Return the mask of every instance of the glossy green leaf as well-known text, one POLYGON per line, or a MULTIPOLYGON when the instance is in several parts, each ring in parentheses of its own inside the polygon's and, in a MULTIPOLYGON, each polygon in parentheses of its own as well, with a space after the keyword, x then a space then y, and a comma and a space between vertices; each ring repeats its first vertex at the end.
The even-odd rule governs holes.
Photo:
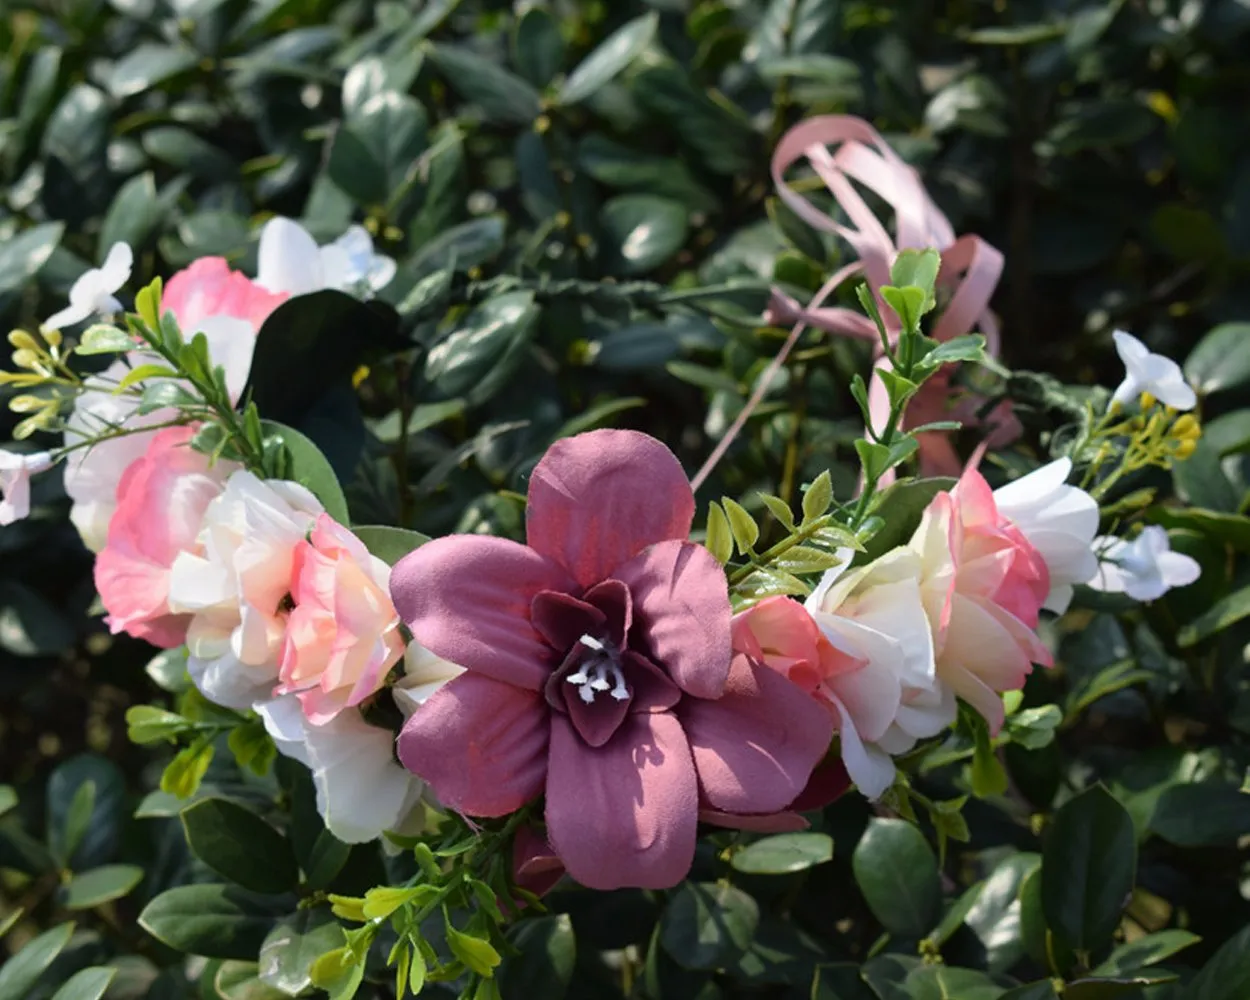
POLYGON ((1186 987, 1185 1000, 1238 1000, 1250 994, 1250 926, 1247 926, 1224 943, 1202 968, 1198 974, 1186 987))
POLYGON ((539 312, 532 292, 513 292, 494 297, 476 308, 463 319, 452 333, 432 348, 426 358, 424 376, 444 396, 466 396, 476 401, 483 396, 483 386, 498 385, 520 360, 519 353, 530 341, 539 312))
POLYGON ((525 124, 532 122, 540 112, 539 94, 529 83, 500 66, 497 62, 485 58, 465 47, 448 44, 431 44, 428 50, 430 59, 447 80, 449 84, 467 100, 480 107, 489 120, 502 123, 525 124))
POLYGON ((1179 630, 1177 637, 1179 644, 1183 647, 1190 647, 1216 635, 1238 622, 1250 616, 1250 587, 1244 587, 1223 597, 1192 622, 1179 630))
POLYGON ((227 960, 218 965, 212 977, 212 987, 219 1000, 283 1000, 292 995, 267 985, 259 976, 257 962, 227 960))
POLYGON ((275 926, 265 939, 259 951, 257 978, 266 985, 286 996, 299 996, 312 985, 311 968, 314 961, 321 955, 343 945, 344 941, 342 927, 326 909, 302 909, 275 926))
POLYGON ((522 76, 535 87, 544 88, 550 83, 563 66, 565 54, 565 43, 558 23, 549 11, 541 7, 531 7, 517 20, 512 39, 512 51, 513 61, 522 76))
POLYGON ((1102 785, 1093 786, 1069 801, 1057 812, 1044 843, 1041 876, 1041 898, 1047 924, 1057 937, 1071 949, 1095 955, 1107 948, 1120 921, 1122 910, 1133 887, 1136 870, 1137 848, 1132 819, 1124 808, 1102 785))
POLYGON ((606 39, 573 70, 557 94, 557 100, 564 105, 577 104, 589 98, 626 68, 634 59, 650 45, 658 26, 658 19, 655 13, 651 12, 626 23, 606 39))
POLYGON ((852 866, 857 883, 875 917, 889 932, 911 938, 921 938, 935 926, 940 918, 941 888, 936 856, 921 832, 914 826, 902 820, 877 818, 871 821, 852 856, 852 866))
POLYGON ((361 526, 353 528, 353 532, 372 554, 392 566, 405 556, 429 540, 429 537, 419 532, 391 526, 361 526))
POLYGON ((1206 846, 1233 845, 1250 830, 1250 795, 1235 785, 1218 782, 1177 783, 1167 788, 1158 799, 1149 823, 1150 829, 1158 836, 1176 846, 1193 848, 1206 846))
POLYGON ((1187 379, 1199 392, 1207 394, 1250 384, 1250 322, 1221 323, 1209 331, 1199 342, 1185 361, 1184 368, 1187 379))
POLYGON ((218 884, 196 884, 176 887, 156 896, 139 915, 139 925, 159 941, 176 950, 208 957, 253 961, 280 913, 294 907, 293 897, 282 897, 271 900, 256 896, 238 887, 218 884))
POLYGON ((71 910, 89 909, 129 894, 144 878, 144 869, 134 865, 107 865, 74 874, 64 890, 64 905, 71 910))
POLYGON ((125 781, 119 768, 110 760, 91 754, 82 754, 61 763, 50 775, 47 786, 48 816, 48 847, 71 868, 81 870, 107 863, 114 858, 126 819, 125 781), (89 784, 91 788, 89 795, 85 790, 89 784))
POLYGON ((72 921, 54 926, 29 942, 0 967, 0 1000, 28 1000, 39 978, 67 945, 74 929, 72 921))
POLYGON ((117 969, 104 967, 89 967, 78 971, 61 985, 51 1000, 101 1000, 118 974, 117 969))
POLYGON ((40 270, 56 248, 64 231, 64 224, 57 222, 37 225, 21 232, 11 239, 0 241, 0 296, 24 287, 40 270))
POLYGON ((294 888, 298 878, 298 871, 289 840, 254 812, 231 800, 222 798, 205 798, 185 808, 180 815, 189 846, 195 855, 217 873, 249 890, 265 893, 280 893, 294 888))
POLYGON ((684 245, 687 234, 687 214, 685 206, 670 199, 644 194, 629 194, 610 199, 602 208, 599 221, 604 233, 604 240, 613 256, 615 270, 622 274, 635 275, 648 272, 670 259, 684 245))
POLYGON ((262 425, 267 436, 275 436, 281 440, 289 456, 289 467, 284 470, 284 477, 305 487, 323 504, 327 513, 341 524, 349 524, 349 514, 346 500, 341 487, 328 460, 312 441, 296 430, 273 421, 265 420, 262 425))
POLYGON ((1146 935, 1116 947, 1106 961, 1093 970, 1094 975, 1111 976, 1134 971, 1160 962, 1202 940, 1196 935, 1183 929, 1169 929, 1146 935))
POLYGON ((713 969, 726 965, 749 947, 759 921, 759 906, 753 898, 741 890, 729 885, 685 882, 671 896, 659 924, 660 939, 666 952, 680 965, 688 969, 713 969))
POLYGON ((830 861, 833 856, 834 842, 827 834, 814 832, 797 832, 775 835, 759 840, 734 853, 730 860, 734 869, 747 874, 779 875, 802 871, 830 861))
POLYGON ((113 65, 108 80, 108 88, 113 97, 122 99, 142 93, 194 67, 200 58, 196 52, 183 46, 148 43, 142 43, 129 51, 113 65))

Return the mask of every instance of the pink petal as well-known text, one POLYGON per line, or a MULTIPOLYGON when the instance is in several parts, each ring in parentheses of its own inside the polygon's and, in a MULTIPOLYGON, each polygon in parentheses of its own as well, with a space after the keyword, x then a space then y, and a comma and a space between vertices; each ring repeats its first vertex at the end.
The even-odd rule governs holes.
POLYGON ((546 837, 529 824, 519 827, 513 843, 513 867, 514 883, 519 887, 541 897, 557 884, 565 872, 564 864, 551 847, 546 837))
POLYGON ((689 542, 668 541, 657 544, 618 569, 613 575, 629 587, 633 601, 634 625, 631 634, 631 645, 665 671, 685 693, 704 698, 716 698, 723 692, 732 656, 731 615, 725 571, 706 548, 689 542))
POLYGON ((530 546, 567 568, 582 587, 590 587, 613 575, 613 571, 647 546, 660 541, 687 538, 694 516, 694 499, 688 480, 676 457, 660 441, 639 432, 623 430, 598 430, 555 442, 533 471, 528 492, 527 533, 530 546))
POLYGON ((671 713, 629 715, 610 743, 600 749, 587 748, 564 716, 553 716, 548 771, 546 816, 550 841, 573 878, 588 888, 605 890, 626 887, 662 889, 674 886, 686 876, 693 861, 697 829, 698 795, 694 765, 682 726, 671 713))
POLYGON ((741 815, 705 808, 700 810, 699 817, 701 822, 720 827, 758 833, 772 834, 804 831, 810 827, 809 822, 796 812, 786 811, 762 815, 741 815))
POLYGON ((540 695, 482 676, 465 672, 441 687, 407 720, 398 738, 398 754, 403 765, 428 783, 441 802, 455 810, 474 816, 499 817, 514 811, 541 794, 546 771, 548 736, 548 710, 540 695))
POLYGON ((531 605, 536 594, 543 590, 569 591, 576 586, 560 567, 531 549, 506 539, 483 536, 455 535, 432 540, 399 561, 392 572, 390 586, 395 607, 418 641, 437 656, 488 677, 538 691, 559 660, 530 622, 531 605))
POLYGON ((719 700, 684 699, 677 710, 688 733, 698 775, 703 804, 729 813, 756 814, 777 812, 790 805, 804 789, 816 765, 825 757, 833 734, 833 719, 826 708, 783 676, 740 655, 735 659, 724 694, 719 700))
POLYGON ((607 621, 606 616, 596 607, 567 593, 544 590, 535 595, 531 604, 531 622, 535 628, 552 650, 560 654, 566 654, 582 636, 588 634, 593 638, 600 638, 607 621))

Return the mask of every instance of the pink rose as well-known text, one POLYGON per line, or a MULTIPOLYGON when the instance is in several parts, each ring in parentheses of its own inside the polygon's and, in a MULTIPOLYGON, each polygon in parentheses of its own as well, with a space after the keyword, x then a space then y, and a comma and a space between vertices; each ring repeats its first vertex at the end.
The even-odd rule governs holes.
POLYGON ((922 559, 922 592, 937 647, 937 676, 984 716, 995 733, 1005 720, 1001 692, 1020 689, 1035 662, 1049 667, 1052 656, 1034 633, 1041 608, 1051 589, 1046 561, 1015 524, 1000 513, 988 483, 975 469, 968 469, 952 491, 939 493, 931 503, 909 545, 922 559))
POLYGON ((180 552, 201 550, 197 539, 207 506, 221 493, 226 479, 238 465, 222 460, 211 466, 208 457, 188 447, 196 426, 167 428, 154 434, 145 453, 127 467, 117 488, 117 506, 108 527, 107 543, 95 562, 95 582, 109 616, 106 620, 113 634, 124 632, 167 649, 185 642, 190 616, 172 612, 169 605, 170 568, 180 552))
POLYGON ((280 659, 278 693, 297 693, 306 717, 315 725, 322 725, 346 707, 357 705, 380 688, 390 668, 403 656, 405 647, 396 612, 389 595, 390 566, 370 554, 360 540, 326 514, 319 515, 310 536, 295 549, 290 594, 294 607, 289 616, 280 659))
POLYGON ((162 294, 162 308, 173 312, 183 332, 189 335, 199 329, 204 320, 215 317, 230 317, 246 321, 253 331, 258 331, 265 320, 288 297, 287 293, 269 291, 242 273, 231 269, 225 259, 220 257, 204 257, 174 275, 164 287, 162 294))

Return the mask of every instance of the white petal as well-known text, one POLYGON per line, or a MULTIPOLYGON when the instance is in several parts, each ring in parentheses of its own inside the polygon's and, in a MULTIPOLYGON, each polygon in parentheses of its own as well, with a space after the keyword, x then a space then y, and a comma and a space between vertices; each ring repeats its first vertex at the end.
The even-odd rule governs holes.
POLYGON ((842 619, 837 626, 843 635, 852 635, 854 643, 862 650, 878 649, 876 656, 870 653, 867 666, 836 676, 825 682, 826 689, 842 703, 853 718, 857 729, 870 742, 883 734, 896 717, 902 696, 902 685, 895 671, 900 651, 896 642, 890 654, 882 655, 880 639, 889 639, 857 623, 842 619))
POLYGON ((100 283, 102 290, 110 294, 115 292, 124 286, 131 276, 133 264, 133 253, 129 245, 123 242, 116 242, 111 247, 102 266, 99 270, 101 278, 100 283))
POLYGON ((266 699, 272 695, 273 681, 258 676, 246 665, 242 663, 230 652, 214 658, 204 658, 193 655, 188 657, 188 671, 197 688, 211 701, 219 705, 240 711, 246 710, 256 702, 266 699))
POLYGON ((82 322, 92 315, 93 310, 89 304, 71 302, 70 305, 54 314, 41 324, 44 329, 57 330, 82 322))
POLYGON ((1125 406, 1131 403, 1140 395, 1144 388, 1133 376, 1126 376, 1112 396, 1112 402, 1125 406))
POLYGON ((1201 574, 1201 566, 1194 558, 1182 553, 1169 551, 1159 556, 1158 563, 1162 578, 1168 588, 1175 588, 1187 586, 1198 580, 1201 574))
POLYGON ((218 606, 235 599, 235 589, 227 566, 187 552, 180 552, 171 566, 169 580, 169 602, 171 610, 177 613, 190 613, 218 606))
POLYGON ((369 268, 366 277, 369 288, 374 292, 378 292, 385 288, 394 278, 397 272, 397 263, 393 258, 383 255, 375 255, 369 268))
MULTIPOLYGON (((1061 615, 1066 612, 1074 595, 1074 587, 1070 584, 1052 585, 1051 589, 1042 605, 1043 608, 1057 615, 1061 615)), ((1095 575, 1097 572, 1097 565, 1095 561, 1095 575)))
POLYGON ((348 253, 340 247, 333 244, 319 248, 319 258, 325 287, 337 290, 350 290, 363 276, 348 253))
POLYGON ((306 730, 308 725, 297 698, 292 694, 255 703, 253 707, 262 720, 269 735, 274 741, 279 752, 306 765, 309 761, 306 746, 306 730))
POLYGON ((265 224, 261 234, 258 256, 258 270, 257 283, 271 292, 286 292, 293 296, 320 290, 325 287, 317 244, 311 235, 301 226, 290 219, 275 217, 265 224))
POLYGON ((893 784, 896 772, 894 762, 888 754, 876 747, 865 743, 861 738, 849 713, 841 704, 835 703, 841 719, 839 730, 841 754, 848 773, 861 793, 872 801, 881 797, 893 784))
POLYGON ((195 332, 203 332, 208 342, 209 354, 213 364, 224 367, 227 388, 232 402, 237 403, 241 397, 249 376, 257 338, 256 333, 249 321, 229 316, 209 316, 200 321, 195 332))
POLYGON ((1187 411, 1193 409, 1197 402, 1197 398, 1193 389, 1184 380, 1176 381, 1169 380, 1155 385, 1154 394, 1162 403, 1179 411, 1187 411))
POLYGON ((1030 507, 1044 500, 1065 485, 1072 469, 1071 459, 1065 457, 1051 462, 995 490, 994 499, 1000 511, 1015 520, 1012 510, 1030 507))
POLYGON ((1119 357, 1131 374, 1135 368, 1146 362, 1151 353, 1144 343, 1134 336, 1122 330, 1115 330, 1112 335, 1113 341, 1119 357))

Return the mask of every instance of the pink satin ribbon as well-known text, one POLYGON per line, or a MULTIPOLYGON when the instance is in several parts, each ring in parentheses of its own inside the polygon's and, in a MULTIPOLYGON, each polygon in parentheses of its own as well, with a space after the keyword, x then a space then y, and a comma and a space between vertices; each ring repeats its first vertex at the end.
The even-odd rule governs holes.
MULTIPOLYGON (((996 355, 999 345, 998 323, 987 307, 1004 265, 1001 253, 976 235, 955 236, 948 220, 930 198, 916 171, 904 162, 868 123, 854 116, 832 115, 813 117, 791 128, 781 139, 772 157, 771 172, 779 196, 797 216, 815 229, 837 234, 850 245, 859 259, 839 269, 804 307, 776 290, 769 307, 774 321, 794 323, 788 338, 759 379, 750 398, 691 483, 698 490, 766 394, 804 328, 811 326, 836 334, 874 342, 874 371, 886 362, 877 332, 870 319, 851 309, 822 305, 846 278, 862 272, 877 301, 892 343, 900 333, 893 313, 879 299, 878 288, 890 283, 890 268, 899 250, 935 248, 943 254, 937 285, 951 294, 931 333, 941 341, 978 329, 986 338, 988 351, 996 355), (784 178, 788 168, 805 158, 845 212, 849 225, 838 221, 791 188, 784 178), (858 182, 884 200, 895 212, 895 235, 893 239, 851 181, 858 182), (828 146, 840 146, 833 154, 828 146)), ((869 415, 873 428, 881 428, 890 410, 884 382, 874 374, 869 387, 869 415)))

